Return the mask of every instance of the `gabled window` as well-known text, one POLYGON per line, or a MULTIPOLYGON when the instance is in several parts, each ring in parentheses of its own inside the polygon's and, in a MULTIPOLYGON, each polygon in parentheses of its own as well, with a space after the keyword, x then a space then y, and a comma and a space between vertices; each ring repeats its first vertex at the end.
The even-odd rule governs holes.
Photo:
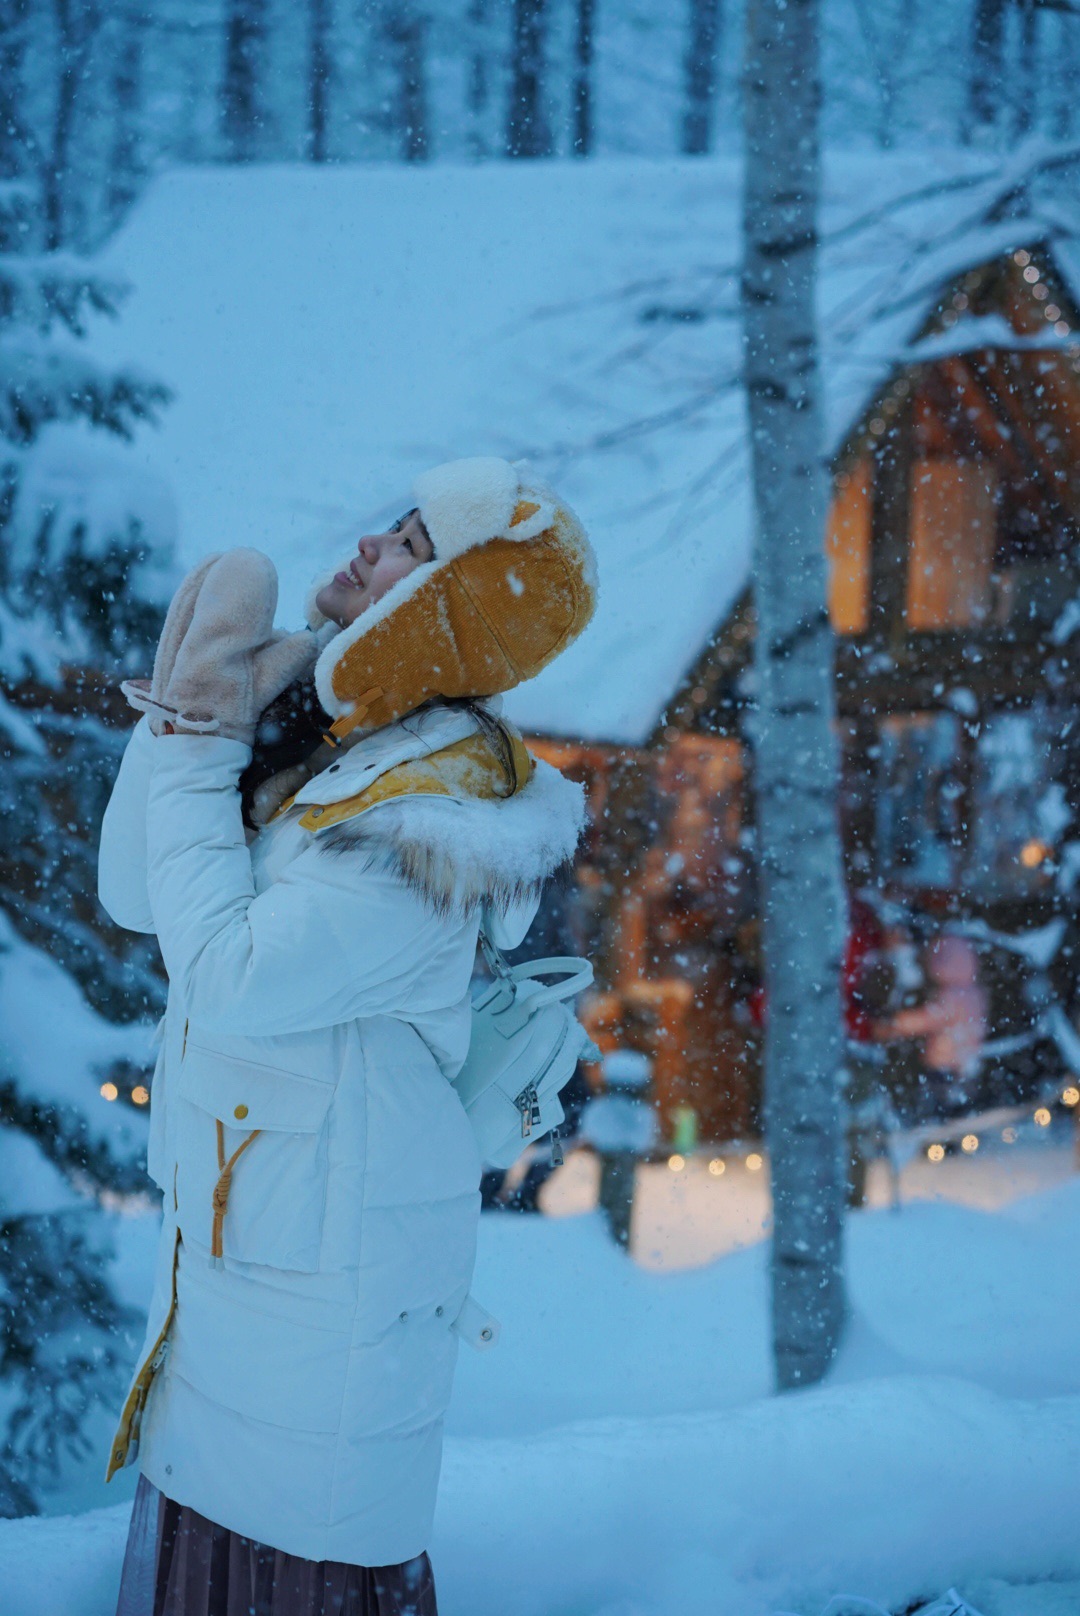
POLYGON ((1080 318, 1049 259, 1020 248, 1004 258, 975 267, 946 292, 919 338, 935 341, 955 327, 956 353, 937 353, 897 372, 871 402, 847 449, 836 480, 827 536, 830 615, 838 634, 875 636, 897 651, 906 635, 972 633, 998 628, 1026 636, 1045 632, 1077 590, 1080 555, 1080 343, 1056 347, 1080 333, 1080 318), (993 340, 985 349, 964 344, 961 322, 981 322, 993 340))
POLYGON ((997 467, 989 460, 967 461, 937 457, 916 459, 912 465, 906 615, 909 631, 979 628, 995 616, 994 564, 997 547, 997 467))
POLYGON ((843 634, 864 634, 869 626, 871 504, 871 473, 868 458, 837 476, 827 533, 828 593, 830 614, 835 632, 843 634))

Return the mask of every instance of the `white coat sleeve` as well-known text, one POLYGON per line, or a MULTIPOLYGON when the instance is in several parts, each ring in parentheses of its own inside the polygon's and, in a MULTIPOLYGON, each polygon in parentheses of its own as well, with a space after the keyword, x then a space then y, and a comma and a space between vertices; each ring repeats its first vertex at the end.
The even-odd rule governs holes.
POLYGON ((327 853, 314 843, 257 897, 241 817, 237 780, 251 753, 243 743, 216 737, 155 737, 148 809, 148 887, 158 938, 170 979, 202 1030, 250 1036, 272 1036, 325 1028, 365 1015, 424 1012, 453 1005, 467 994, 473 950, 462 946, 460 927, 438 916, 399 880, 369 868, 361 857, 327 853))
POLYGON ((148 791, 154 756, 154 737, 147 718, 143 716, 129 739, 101 826, 98 865, 98 895, 103 908, 118 925, 134 932, 153 933, 155 928, 148 895, 146 829, 148 791))

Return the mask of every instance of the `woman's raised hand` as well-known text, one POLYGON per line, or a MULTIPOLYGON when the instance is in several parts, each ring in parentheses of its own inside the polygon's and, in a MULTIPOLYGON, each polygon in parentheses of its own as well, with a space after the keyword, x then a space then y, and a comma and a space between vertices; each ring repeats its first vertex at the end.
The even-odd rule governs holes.
POLYGON ((277 572, 269 558, 254 549, 240 548, 205 559, 183 579, 166 617, 150 681, 125 681, 121 687, 131 706, 149 714, 151 726, 158 735, 168 727, 177 732, 220 735, 250 743, 261 712, 276 696, 313 664, 319 645, 310 629, 291 634, 273 629, 278 590, 277 572))

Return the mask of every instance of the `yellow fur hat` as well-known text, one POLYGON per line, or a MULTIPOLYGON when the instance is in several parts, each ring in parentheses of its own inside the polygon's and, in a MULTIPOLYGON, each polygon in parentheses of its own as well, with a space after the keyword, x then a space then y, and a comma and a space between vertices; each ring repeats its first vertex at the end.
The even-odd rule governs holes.
MULTIPOLYGON (((490 456, 445 463, 416 479, 414 499, 434 548, 434 559, 418 566, 322 648, 315 670, 317 692, 338 739, 356 728, 377 729, 437 697, 485 697, 499 694, 535 675, 579 635, 593 615, 597 588, 593 553, 581 524, 563 500, 509 463, 490 456)), ((326 624, 314 599, 333 572, 316 579, 308 595, 307 616, 312 629, 326 624)))

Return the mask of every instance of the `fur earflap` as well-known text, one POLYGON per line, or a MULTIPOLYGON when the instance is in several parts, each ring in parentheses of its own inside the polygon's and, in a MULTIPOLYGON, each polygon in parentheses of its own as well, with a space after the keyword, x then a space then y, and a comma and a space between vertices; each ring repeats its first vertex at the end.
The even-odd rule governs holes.
POLYGON ((318 836, 319 845, 335 855, 366 854, 381 867, 393 872, 441 914, 467 914, 486 901, 500 911, 539 893, 545 882, 573 857, 585 820, 584 787, 565 778, 552 766, 538 759, 531 780, 518 794, 504 801, 454 800, 431 796, 405 798, 379 806, 318 836))
MULTIPOLYGON (((344 654, 408 600, 419 593, 437 571, 441 563, 428 562, 420 565, 394 583, 386 593, 343 630, 332 624, 333 631, 324 642, 315 670, 316 685, 320 700, 326 712, 335 718, 351 705, 339 697, 333 687, 334 670, 344 654)), ((320 615, 314 605, 314 597, 328 579, 315 584, 309 598, 312 608, 308 614, 309 623, 320 615)))

